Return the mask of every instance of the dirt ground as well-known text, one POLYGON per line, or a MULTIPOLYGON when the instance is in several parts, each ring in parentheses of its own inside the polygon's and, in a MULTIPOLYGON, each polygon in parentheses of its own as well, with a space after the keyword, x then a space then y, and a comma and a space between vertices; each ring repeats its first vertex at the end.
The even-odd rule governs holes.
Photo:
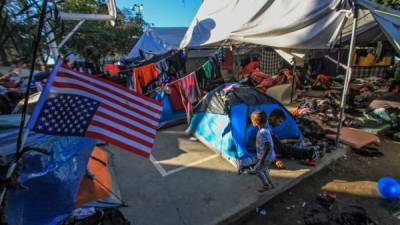
POLYGON ((255 211, 245 216, 232 225, 288 225, 305 224, 303 220, 303 215, 306 208, 302 206, 313 200, 321 193, 325 190, 336 193, 338 201, 353 204, 364 207, 367 210, 369 217, 380 225, 400 225, 400 220, 392 215, 393 211, 389 209, 390 204, 381 198, 377 190, 376 181, 380 178, 386 176, 394 177, 395 179, 400 180, 400 143, 392 141, 388 139, 383 139, 379 148, 385 155, 379 158, 372 158, 359 155, 351 151, 347 153, 346 157, 339 160, 317 174, 305 180, 290 190, 276 197, 263 206, 266 211, 266 215, 255 214, 255 211))

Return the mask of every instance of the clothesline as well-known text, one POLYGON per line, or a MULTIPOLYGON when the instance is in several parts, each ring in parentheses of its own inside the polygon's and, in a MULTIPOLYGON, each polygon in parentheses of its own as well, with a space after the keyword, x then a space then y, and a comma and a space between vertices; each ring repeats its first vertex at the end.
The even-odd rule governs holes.
MULTIPOLYGON (((207 61, 200 66, 195 70, 180 78, 171 82, 166 84, 166 85, 170 85, 181 80, 182 80, 193 73, 194 72, 198 71, 198 70, 202 69, 203 66, 210 62, 209 58, 207 61)), ((218 48, 213 55, 219 54, 219 50, 220 52, 223 48, 223 46, 222 46, 218 48)))
POLYGON ((152 63, 157 63, 163 60, 165 60, 171 57, 176 56, 174 55, 179 53, 179 51, 178 51, 173 54, 167 56, 158 60, 159 61, 145 63, 141 64, 138 65, 140 66, 134 65, 136 66, 132 66, 127 69, 122 70, 118 71, 121 73, 125 72, 129 72, 133 70, 135 68, 136 68, 140 67, 145 66, 152 63))
MULTIPOLYGON (((135 68, 147 65, 151 63, 157 63, 161 61, 161 60, 165 60, 179 53, 179 51, 184 51, 184 49, 182 48, 180 48, 173 51, 178 51, 176 52, 175 53, 165 57, 166 58, 162 58, 157 61, 148 63, 140 64, 139 65, 141 66, 133 66, 127 69, 122 70, 119 72, 126 72, 130 71, 135 68)), ((211 55, 215 55, 221 50, 222 50, 227 42, 227 40, 225 40, 221 45, 215 52, 214 54, 211 55)), ((196 71, 200 69, 202 67, 200 66, 196 71)))
MULTIPOLYGON (((189 73, 188 73, 182 77, 181 77, 178 79, 174 80, 170 82, 161 84, 159 87, 153 89, 152 91, 148 92, 147 93, 147 94, 151 94, 158 91, 159 89, 160 91, 162 87, 168 85, 172 85, 176 82, 182 81, 182 80, 186 78, 193 73, 194 73, 202 69, 204 65, 205 65, 208 63, 212 63, 210 59, 208 59, 207 61, 200 66, 195 70, 189 73)), ((221 54, 221 52, 223 49, 223 47, 221 45, 212 55, 211 57, 215 57, 218 55, 216 54, 221 54)), ((196 82, 199 82, 197 78, 196 77, 196 82)), ((158 63, 156 62, 158 61, 154 62, 152 63, 158 63)), ((139 68, 141 67, 137 67, 135 68, 139 68)), ((164 60, 165 58, 161 59, 164 60)), ((170 55, 173 56, 175 55, 170 55)))

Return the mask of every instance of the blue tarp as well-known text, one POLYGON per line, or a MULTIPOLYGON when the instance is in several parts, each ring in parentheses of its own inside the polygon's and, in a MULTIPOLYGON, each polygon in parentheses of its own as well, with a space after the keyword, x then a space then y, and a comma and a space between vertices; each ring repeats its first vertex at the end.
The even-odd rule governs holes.
MULTIPOLYGON (((48 225, 57 224, 66 219, 75 207, 75 200, 81 179, 85 173, 90 154, 95 144, 95 140, 79 137, 62 137, 31 133, 26 142, 25 146, 44 148, 49 151, 50 155, 33 152, 25 154, 22 161, 22 172, 20 178, 21 183, 29 189, 25 191, 17 190, 11 190, 8 192, 6 212, 7 222, 11 225, 48 225)), ((5 139, 0 140, 1 152, 7 152, 11 149, 15 149, 15 140, 5 139)))
POLYGON ((134 58, 139 57, 139 49, 140 49, 146 52, 151 52, 155 54, 162 54, 167 52, 173 49, 178 49, 181 41, 186 32, 187 27, 150 27, 145 31, 130 52, 127 58, 134 58))
POLYGON ((172 105, 168 96, 164 91, 160 91, 158 92, 157 92, 154 98, 155 100, 160 101, 163 103, 163 107, 161 116, 160 121, 160 127, 162 127, 172 122, 182 120, 186 118, 186 114, 184 110, 176 111, 173 110, 172 105))

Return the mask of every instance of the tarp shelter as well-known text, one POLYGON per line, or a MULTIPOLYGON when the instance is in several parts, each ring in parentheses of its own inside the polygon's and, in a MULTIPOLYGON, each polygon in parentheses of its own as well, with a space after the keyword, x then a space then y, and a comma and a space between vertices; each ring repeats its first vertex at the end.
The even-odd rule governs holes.
POLYGON ((298 1, 290 0, 275 1, 271 0, 242 0, 236 1, 224 0, 218 1, 204 0, 185 36, 180 47, 206 45, 219 42, 228 39, 236 41, 263 45, 280 48, 313 49, 324 49, 329 48, 334 45, 335 40, 346 20, 346 14, 341 10, 349 8, 347 1, 337 0, 333 1, 329 0, 314 0, 304 1, 300 5, 298 1))
MULTIPOLYGON (((191 24, 188 29, 181 43, 180 47, 184 47, 203 46, 218 43, 228 39, 237 42, 241 42, 257 44, 268 46, 280 49, 295 49, 299 50, 320 49, 328 49, 334 46, 343 27, 353 22, 347 19, 351 5, 350 1, 346 0, 314 0, 304 1, 300 4, 295 0, 283 0, 279 1, 269 0, 240 0, 236 1, 224 0, 218 1, 208 0, 204 0, 191 24)), ((400 51, 400 23, 399 12, 367 0, 358 0, 357 3, 362 6, 364 10, 369 10, 375 21, 398 51, 400 51)))
MULTIPOLYGON (((210 0, 204 0, 187 31, 180 47, 202 46, 217 43, 226 40, 258 44, 280 49, 310 50, 315 49, 328 49, 334 46, 343 27, 346 23, 348 17, 355 14, 350 13, 351 1, 347 0, 314 0, 302 1, 300 5, 298 0, 282 0, 278 1, 270 0, 239 0, 235 1, 225 0, 216 1, 210 0)), ((355 9, 359 6, 370 11, 378 25, 397 51, 400 52, 400 12, 372 2, 368 0, 355 0, 355 9)), ((346 71, 346 76, 341 105, 341 122, 347 91, 351 76, 349 67, 346 71)), ((352 31, 352 39, 349 53, 351 57, 354 48, 357 19, 353 17, 351 23, 355 25, 352 31)), ((350 66, 352 60, 348 60, 348 66, 350 66)))
POLYGON ((256 110, 266 110, 267 116, 275 109, 280 109, 284 113, 286 118, 280 126, 271 129, 277 137, 281 139, 302 139, 303 136, 294 119, 290 113, 277 101, 271 97, 258 91, 254 88, 237 84, 225 84, 208 93, 199 103, 195 108, 193 117, 192 117, 189 129, 202 143, 219 153, 236 167, 240 169, 247 166, 252 165, 255 161, 255 138, 257 131, 252 125, 250 121, 250 114, 256 110))
POLYGON ((150 52, 157 55, 166 53, 171 50, 178 49, 181 41, 187 30, 187 27, 150 27, 144 32, 129 53, 128 58, 135 58, 140 56, 139 50, 143 50, 145 52, 150 52))
MULTIPOLYGON (((6 219, 9 224, 30 225, 47 224, 58 224, 67 218, 75 207, 75 198, 77 194, 80 182, 85 173, 88 160, 94 145, 95 141, 87 138, 77 137, 63 137, 32 133, 28 136, 25 146, 35 147, 44 149, 48 151, 49 155, 33 152, 25 153, 22 161, 23 165, 19 181, 29 190, 8 190, 6 202, 6 219)), ((16 150, 16 137, 17 127, 9 130, 2 130, 1 133, 7 136, 2 137, 0 143, 1 147, 1 152, 8 153, 16 150)))
MULTIPOLYGON (((13 190, 9 189, 7 193, 5 213, 8 224, 31 225, 42 225, 59 224, 69 216, 75 208, 92 206, 99 207, 115 207, 121 205, 118 186, 115 181, 108 154, 104 150, 94 147, 95 141, 91 139, 79 137, 68 137, 54 136, 30 132, 26 142, 25 146, 40 148, 47 151, 48 155, 36 152, 25 153, 22 160, 22 166, 19 180, 28 190, 13 190), (88 170, 92 173, 91 179, 86 175, 88 170)), ((0 124, 0 154, 2 163, 9 161, 15 153, 20 115, 16 115, 14 119, 7 116, 5 122, 0 124)))

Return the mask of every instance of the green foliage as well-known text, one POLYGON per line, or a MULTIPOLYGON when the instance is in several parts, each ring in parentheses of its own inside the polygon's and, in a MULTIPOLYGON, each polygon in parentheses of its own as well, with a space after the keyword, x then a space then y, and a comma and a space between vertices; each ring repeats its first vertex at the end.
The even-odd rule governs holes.
MULTIPOLYGON (((111 26, 110 22, 104 21, 86 21, 82 27, 78 31, 67 43, 67 46, 72 50, 86 58, 87 57, 85 49, 90 46, 97 50, 100 58, 105 57, 108 53, 112 52, 118 55, 126 55, 133 46, 136 40, 131 37, 141 34, 141 24, 136 22, 135 20, 126 15, 120 10, 118 10, 117 17, 117 23, 115 27, 111 26)), ((94 0, 67 0, 64 6, 66 11, 93 13, 107 13, 107 8, 104 4, 100 5, 94 0), (85 11, 81 11, 84 7, 85 11)), ((65 31, 71 30, 76 22, 65 21, 65 31)))
POLYGON ((397 10, 400 10, 400 0, 375 0, 375 2, 379 3, 397 10))
MULTIPOLYGON (((8 65, 18 63, 29 63, 32 52, 32 44, 37 31, 39 17, 42 0, 4 0, 0 2, 0 64, 8 65)), ((118 9, 117 25, 113 27, 108 21, 86 21, 70 40, 65 44, 61 51, 66 53, 71 51, 85 57, 86 53, 85 49, 90 46, 97 51, 98 59, 105 57, 108 53, 112 52, 118 55, 126 55, 134 44, 135 40, 133 37, 141 34, 143 25, 143 21, 135 18, 129 14, 129 10, 122 11, 118 9)), ((107 6, 101 3, 97 0, 49 0, 47 21, 48 25, 46 31, 43 33, 41 45, 41 61, 46 61, 46 56, 50 55, 47 45, 49 41, 48 35, 50 31, 54 32, 57 43, 60 43, 63 38, 71 31, 78 22, 76 21, 60 21, 57 14, 61 11, 65 12, 84 13, 96 13, 107 14, 107 6)))

